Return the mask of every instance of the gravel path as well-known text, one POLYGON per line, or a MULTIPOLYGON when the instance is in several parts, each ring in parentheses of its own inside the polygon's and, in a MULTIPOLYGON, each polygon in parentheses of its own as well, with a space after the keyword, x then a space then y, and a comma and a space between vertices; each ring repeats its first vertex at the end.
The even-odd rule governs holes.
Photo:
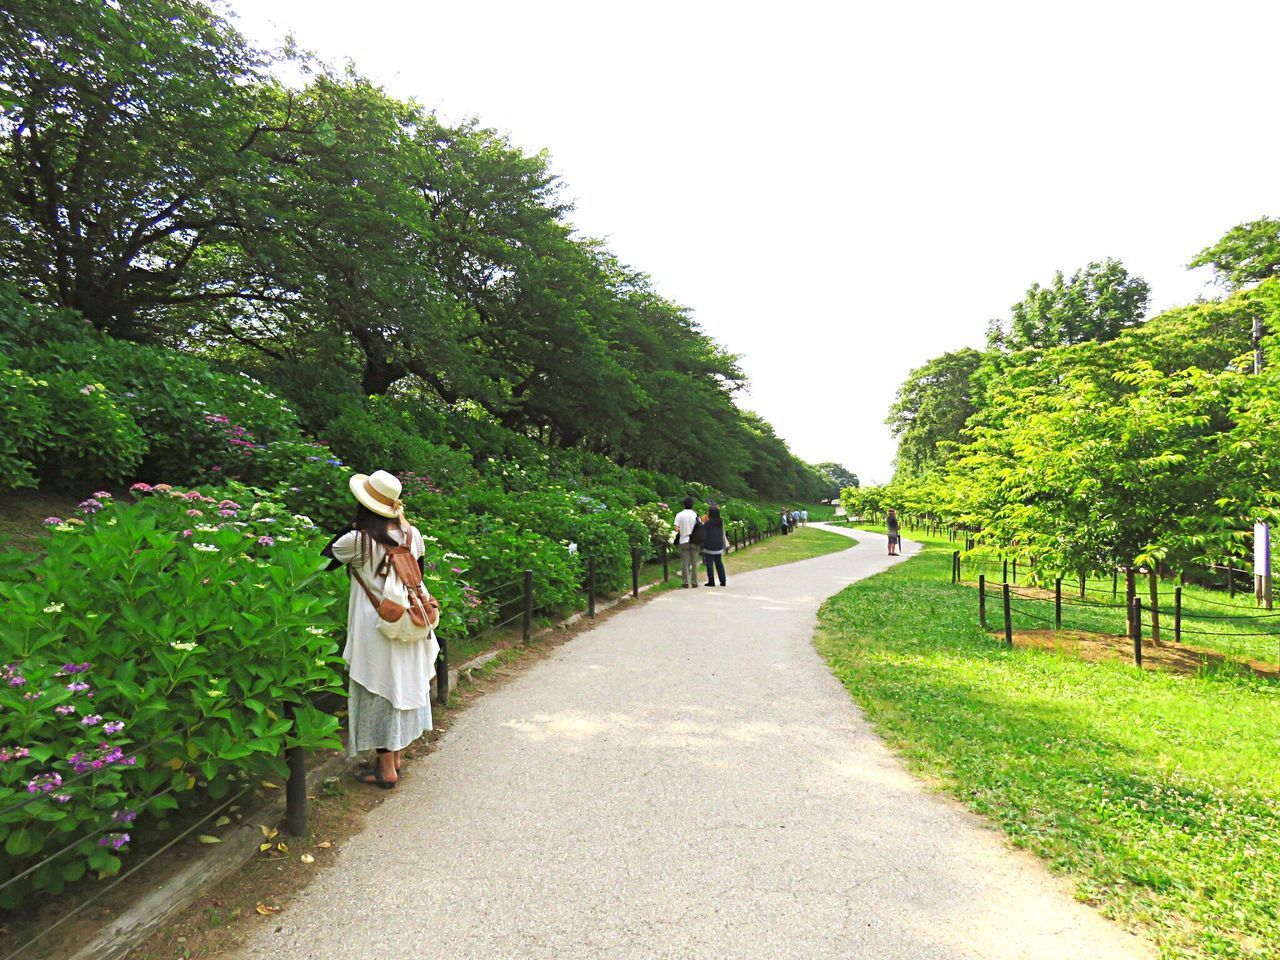
POLYGON ((972 816, 913 780, 871 730, 810 644, 818 605, 846 584, 888 567, 883 536, 861 532, 853 550, 733 577, 727 589, 675 590, 601 624, 463 711, 432 755, 418 763, 327 869, 240 952, 243 960, 351 960, 369 958, 568 960, 575 958, 738 958, 758 960, 838 958, 1096 960, 1155 956, 1148 946, 1072 900, 1065 887, 972 816))

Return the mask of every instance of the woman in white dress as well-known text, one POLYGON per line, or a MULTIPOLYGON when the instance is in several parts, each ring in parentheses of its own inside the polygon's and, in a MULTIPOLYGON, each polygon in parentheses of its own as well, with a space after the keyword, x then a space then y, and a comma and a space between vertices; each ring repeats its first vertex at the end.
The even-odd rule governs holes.
POLYGON ((357 474, 350 479, 350 488, 357 502, 356 515, 349 530, 339 536, 323 551, 351 572, 347 638, 343 656, 349 668, 348 755, 355 756, 365 750, 376 750, 376 757, 355 775, 363 783, 390 790, 398 781, 403 749, 431 728, 430 683, 439 649, 433 632, 419 642, 398 642, 387 638, 378 628, 379 614, 357 577, 378 597, 383 596, 389 564, 387 546, 406 546, 421 568, 424 545, 420 532, 405 520, 399 479, 384 470, 369 475, 357 474))

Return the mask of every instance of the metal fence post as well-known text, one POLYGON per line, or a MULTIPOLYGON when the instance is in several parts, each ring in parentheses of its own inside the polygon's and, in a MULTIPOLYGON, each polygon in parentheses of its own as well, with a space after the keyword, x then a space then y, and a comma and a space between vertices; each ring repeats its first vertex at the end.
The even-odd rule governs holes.
POLYGON ((979 616, 981 629, 988 629, 986 614, 986 579, 984 574, 979 574, 978 580, 979 602, 979 616))
POLYGON ((1055 583, 1055 629, 1060 630, 1062 625, 1062 577, 1057 577, 1055 583))
POLYGON ((1006 646, 1012 648, 1013 644, 1010 599, 1010 586, 1008 582, 1003 582, 1003 604, 1004 626, 1005 640, 1006 646))
POLYGON ((662 562, 663 580, 665 584, 669 579, 669 547, 664 543, 662 549, 662 562))
POLYGON ((633 547, 631 553, 632 592, 633 598, 637 598, 639 593, 639 580, 640 558, 639 550, 633 547))
POLYGON ((595 557, 588 558, 588 615, 593 619, 596 615, 596 588, 597 562, 595 557))
POLYGON ((533 610, 533 570, 525 569, 524 574, 524 593, 523 638, 524 643, 530 642, 532 634, 533 610))
POLYGON ((1017 582, 1017 560, 1015 557, 1012 562, 1012 581, 1015 585, 1017 582))
POLYGON ((1009 580, 1009 563, 1007 558, 1004 558, 1002 564, 1002 581, 1007 584, 1009 580))
MULTIPOLYGON (((286 821, 289 832, 295 837, 305 837, 308 833, 308 813, 306 783, 306 761, 305 752, 302 746, 298 745, 286 749, 286 760, 289 773, 286 785, 286 821)), ((287 715, 293 720, 294 714, 293 704, 289 704, 286 708, 287 715)))
POLYGON ((443 636, 437 636, 440 652, 436 665, 437 693, 437 701, 441 704, 447 704, 449 693, 448 648, 448 640, 443 636))

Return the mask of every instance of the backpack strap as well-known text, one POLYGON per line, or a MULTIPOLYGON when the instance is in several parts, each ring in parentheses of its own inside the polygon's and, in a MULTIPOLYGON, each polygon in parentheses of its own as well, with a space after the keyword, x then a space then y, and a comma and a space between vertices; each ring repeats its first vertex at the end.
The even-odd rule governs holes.
POLYGON ((359 584, 375 609, 379 607, 381 601, 372 591, 361 576, 355 570, 353 564, 348 564, 347 569, 349 576, 359 584))

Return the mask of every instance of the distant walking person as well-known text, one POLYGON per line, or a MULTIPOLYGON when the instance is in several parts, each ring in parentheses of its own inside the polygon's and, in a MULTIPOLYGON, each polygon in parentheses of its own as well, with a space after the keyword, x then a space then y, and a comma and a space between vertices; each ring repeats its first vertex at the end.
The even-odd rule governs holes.
POLYGON ((784 535, 789 534, 790 530, 789 521, 790 519, 788 511, 784 510, 781 511, 780 520, 781 531, 784 535))
POLYGON ((800 511, 801 523, 807 527, 808 521, 808 513, 807 509, 803 509, 800 511))
POLYGON ((713 505, 709 507, 704 527, 704 535, 702 547, 702 553, 707 572, 708 580, 705 586, 714 587, 717 573, 720 587, 728 586, 723 558, 726 546, 725 531, 719 508, 713 505))
POLYGON ((901 539, 898 519, 894 509, 890 508, 887 512, 886 521, 888 536, 888 551, 889 555, 897 555, 900 548, 901 539))
POLYGON ((693 507, 694 501, 692 497, 686 497, 683 502, 684 509, 675 515, 674 522, 676 530, 676 543, 681 562, 682 588, 698 587, 699 583, 698 558, 702 537, 701 523, 693 507))

